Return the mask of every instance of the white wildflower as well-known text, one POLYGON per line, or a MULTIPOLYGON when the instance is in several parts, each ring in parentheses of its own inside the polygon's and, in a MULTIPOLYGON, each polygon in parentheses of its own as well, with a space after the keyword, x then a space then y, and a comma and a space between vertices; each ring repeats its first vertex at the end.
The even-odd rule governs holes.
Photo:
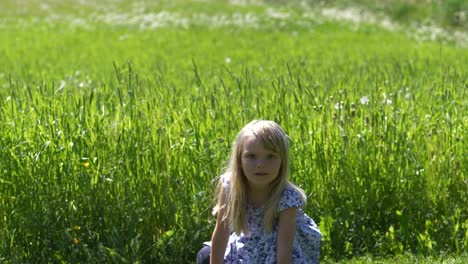
POLYGON ((368 105, 369 104, 369 100, 368 96, 363 96, 362 98, 361 96, 360 103, 364 105, 368 105))

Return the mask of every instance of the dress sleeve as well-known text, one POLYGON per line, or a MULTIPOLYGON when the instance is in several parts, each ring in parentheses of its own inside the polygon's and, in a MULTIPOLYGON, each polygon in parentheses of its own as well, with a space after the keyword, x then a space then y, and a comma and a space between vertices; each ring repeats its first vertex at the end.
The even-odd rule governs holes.
POLYGON ((292 187, 291 186, 287 186, 283 192, 278 206, 278 213, 288 208, 294 207, 296 208, 300 208, 304 206, 304 201, 303 201, 300 193, 292 187))

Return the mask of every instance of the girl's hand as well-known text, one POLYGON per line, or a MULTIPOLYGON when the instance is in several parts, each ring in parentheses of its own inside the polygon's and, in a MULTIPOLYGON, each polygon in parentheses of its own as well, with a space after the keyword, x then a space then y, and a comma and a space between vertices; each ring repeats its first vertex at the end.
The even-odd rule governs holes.
POLYGON ((292 263, 292 253, 293 245, 296 229, 296 222, 297 208, 293 207, 284 210, 279 213, 278 231, 277 240, 277 263, 279 264, 292 263))

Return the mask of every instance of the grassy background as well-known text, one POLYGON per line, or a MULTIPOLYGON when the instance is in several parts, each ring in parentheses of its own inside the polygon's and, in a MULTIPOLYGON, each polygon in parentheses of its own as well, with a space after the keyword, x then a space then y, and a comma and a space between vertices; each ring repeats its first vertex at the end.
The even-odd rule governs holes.
POLYGON ((221 3, 167 1, 151 2, 106 1, 99 4, 32 0, 23 4, 5 0, 0 23, 0 110, 0 231, 0 260, 8 263, 27 262, 146 262, 167 263, 192 261, 202 242, 210 238, 214 222, 211 215, 213 179, 224 165, 233 137, 244 124, 254 118, 274 119, 284 127, 292 139, 292 180, 308 191, 309 201, 306 212, 318 222, 324 235, 323 256, 329 262, 360 256, 356 261, 393 261, 382 257, 403 254, 394 261, 410 258, 409 253, 429 255, 426 261, 437 261, 430 255, 465 254, 468 244, 466 157, 467 61, 466 48, 441 42, 422 42, 399 32, 390 32, 371 25, 354 26, 318 18, 304 18, 301 13, 278 5, 240 5, 221 3), (163 12, 177 20, 159 27, 141 27, 142 15, 154 15, 163 12), (291 12, 288 18, 273 18, 272 12, 291 12), (185 17, 187 24, 177 24, 185 17))
MULTIPOLYGON (((396 21, 407 24, 438 24, 448 28, 466 30, 468 29, 467 17, 468 9, 468 2, 461 0, 385 0, 381 1, 365 0, 355 0, 351 1, 341 0, 309 0, 304 2, 312 6, 338 7, 345 8, 357 8, 367 10, 371 10, 378 13, 384 14, 396 21)), ((265 2, 272 4, 290 4, 297 5, 299 1, 275 0, 265 0, 265 2)))

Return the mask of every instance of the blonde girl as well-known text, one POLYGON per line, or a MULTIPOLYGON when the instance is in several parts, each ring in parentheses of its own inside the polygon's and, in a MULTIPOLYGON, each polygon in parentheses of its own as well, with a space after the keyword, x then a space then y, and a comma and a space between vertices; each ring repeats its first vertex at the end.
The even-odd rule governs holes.
POLYGON ((217 219, 211 242, 204 243, 205 247, 200 251, 197 257, 197 263, 295 263, 319 263, 320 245, 322 236, 315 222, 302 211, 307 199, 303 190, 288 181, 289 167, 289 152, 287 136, 281 127, 274 121, 254 120, 241 129, 233 145, 228 167, 219 177, 217 192, 217 203, 213 210, 217 219))

